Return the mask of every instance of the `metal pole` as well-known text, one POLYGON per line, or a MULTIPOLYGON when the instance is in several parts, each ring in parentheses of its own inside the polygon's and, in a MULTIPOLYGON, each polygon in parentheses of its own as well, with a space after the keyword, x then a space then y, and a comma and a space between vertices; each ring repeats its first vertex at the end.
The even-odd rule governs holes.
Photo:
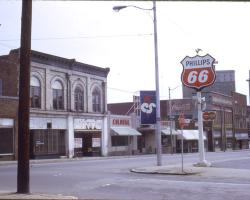
POLYGON ((21 31, 21 36, 20 59, 20 66, 19 89, 19 99, 18 122, 18 151, 17 186, 17 193, 30 193, 30 178, 29 173, 30 171, 29 166, 30 146, 29 123, 29 118, 30 96, 30 64, 31 42, 31 30, 32 8, 32 0, 22 0, 22 8, 21 31))
POLYGON ((210 165, 205 159, 204 143, 203 136, 203 126, 202 113, 201 104, 202 106, 201 92, 199 91, 197 91, 198 110, 198 121, 199 137, 199 161, 198 165, 204 166, 208 166, 210 165))
POLYGON ((170 95, 171 90, 169 86, 169 109, 170 123, 170 133, 171 147, 171 154, 173 154, 173 143, 172 128, 172 108, 171 97, 171 93, 170 95))
POLYGON ((162 149, 161 144, 161 140, 160 121, 160 104, 159 85, 159 79, 158 60, 158 51, 157 32, 157 27, 156 8, 156 3, 157 2, 153 1, 153 6, 154 24, 154 40, 155 58, 155 75, 156 93, 156 130, 157 156, 157 165, 160 166, 162 165, 162 160, 161 155, 162 149))
POLYGON ((184 169, 183 168, 184 168, 183 155, 183 128, 181 128, 182 139, 181 140, 181 159, 182 163, 181 161, 182 164, 182 173, 184 173, 184 169))

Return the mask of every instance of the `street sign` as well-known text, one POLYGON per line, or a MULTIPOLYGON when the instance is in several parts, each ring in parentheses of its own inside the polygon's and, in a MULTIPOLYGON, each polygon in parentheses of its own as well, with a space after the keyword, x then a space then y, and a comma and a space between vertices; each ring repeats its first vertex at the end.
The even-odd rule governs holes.
POLYGON ((207 111, 203 112, 202 116, 204 121, 214 120, 216 117, 216 112, 214 111, 207 111))
POLYGON ((206 56, 201 56, 197 55, 193 57, 186 56, 181 62, 183 69, 181 77, 182 82, 185 86, 196 89, 198 91, 199 91, 203 88, 212 85, 214 82, 216 77, 215 72, 214 64, 215 60, 213 57, 208 54, 204 55, 206 56))

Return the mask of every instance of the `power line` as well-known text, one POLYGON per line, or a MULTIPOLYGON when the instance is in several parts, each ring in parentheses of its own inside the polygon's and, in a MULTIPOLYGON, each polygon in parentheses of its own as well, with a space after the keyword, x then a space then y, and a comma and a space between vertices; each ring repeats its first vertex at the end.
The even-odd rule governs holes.
MULTIPOLYGON (((146 34, 129 34, 113 35, 103 35, 87 36, 89 35, 83 36, 77 36, 61 37, 55 37, 39 38, 32 38, 32 40, 62 40, 79 39, 91 39, 108 38, 125 37, 137 37, 152 36, 152 33, 148 33, 146 34)), ((15 41, 20 40, 20 38, 16 39, 1 39, 0 41, 4 42, 15 41)))

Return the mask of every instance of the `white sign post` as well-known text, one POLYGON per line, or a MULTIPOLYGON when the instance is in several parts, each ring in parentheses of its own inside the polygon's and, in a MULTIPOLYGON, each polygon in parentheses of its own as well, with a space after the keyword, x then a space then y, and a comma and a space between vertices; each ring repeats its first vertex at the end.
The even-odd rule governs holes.
POLYGON ((202 103, 201 92, 202 89, 213 84, 216 78, 214 64, 215 59, 208 54, 204 56, 195 55, 197 56, 192 57, 186 56, 181 62, 183 69, 181 77, 182 82, 185 86, 196 89, 197 93, 198 111, 198 118, 199 140, 199 163, 196 164, 196 166, 201 166, 206 167, 211 165, 210 163, 206 161, 205 156, 204 144, 203 133, 202 107, 202 103))

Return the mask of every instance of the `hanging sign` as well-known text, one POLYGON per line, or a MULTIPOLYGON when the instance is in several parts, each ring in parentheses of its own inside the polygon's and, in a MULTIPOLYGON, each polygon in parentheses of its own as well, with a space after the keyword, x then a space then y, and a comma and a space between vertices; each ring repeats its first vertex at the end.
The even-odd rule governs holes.
POLYGON ((154 91, 140 91, 140 100, 141 108, 140 106, 141 114, 141 124, 155 124, 156 122, 156 92, 154 91))

